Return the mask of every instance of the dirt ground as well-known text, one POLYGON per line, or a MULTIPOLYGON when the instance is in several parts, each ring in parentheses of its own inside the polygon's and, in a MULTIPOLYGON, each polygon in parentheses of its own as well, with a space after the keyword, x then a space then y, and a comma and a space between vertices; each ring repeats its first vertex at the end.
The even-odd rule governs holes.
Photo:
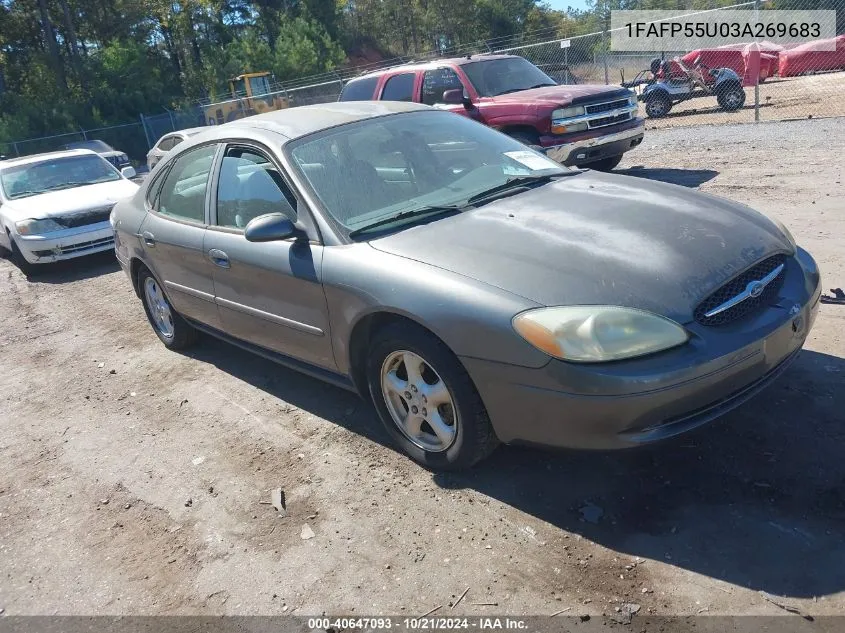
MULTIPOLYGON (((722 420, 665 445, 616 453, 549 453, 505 446, 471 473, 447 476, 424 471, 391 448, 370 407, 354 396, 210 339, 185 355, 165 351, 147 324, 140 303, 110 255, 56 266, 29 282, 11 262, 0 259, 0 608, 7 614, 423 614, 440 605, 440 614, 550 614, 569 607, 568 615, 613 613, 620 601, 641 605, 639 615, 754 614, 790 616, 759 593, 814 615, 845 614, 845 459, 845 306, 824 305, 801 357, 768 391, 722 420), (268 503, 273 488, 284 489, 289 513, 282 519, 268 503), (448 608, 468 589, 456 610, 448 608)), ((818 259, 827 287, 845 286, 845 187, 842 182, 845 129, 841 120, 649 131, 642 146, 626 156, 621 173, 673 182, 742 201, 780 218, 818 259)))
MULTIPOLYGON (((776 121, 845 116, 845 102, 841 97, 845 92, 845 71, 786 78, 772 78, 759 85, 760 121, 776 121)), ((647 129, 659 129, 669 127, 709 124, 750 123, 755 121, 754 96, 754 87, 746 87, 746 104, 740 111, 729 113, 718 108, 714 97, 703 97, 676 104, 664 119, 647 119, 647 129)))

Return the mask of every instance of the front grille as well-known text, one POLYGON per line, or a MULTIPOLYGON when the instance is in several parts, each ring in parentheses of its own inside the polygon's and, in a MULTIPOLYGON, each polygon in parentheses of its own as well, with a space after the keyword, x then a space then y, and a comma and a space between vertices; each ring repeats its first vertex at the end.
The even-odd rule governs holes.
POLYGON ((74 244, 52 250, 43 250, 33 251, 36 256, 41 257, 46 257, 55 255, 78 254, 85 251, 109 245, 113 245, 114 241, 113 235, 108 237, 74 244))
POLYGON ((109 217, 111 212, 111 207, 88 211, 77 214, 53 218, 56 222, 65 228, 75 228, 109 221, 109 217))
POLYGON ((785 276, 784 270, 772 282, 768 284, 760 295, 756 297, 749 297, 736 305, 710 317, 704 316, 709 312, 745 291, 749 283, 762 279, 786 262, 786 255, 776 255, 763 260, 730 281, 705 299, 695 310, 694 317, 697 322, 706 326, 719 326, 729 324, 753 314, 762 307, 770 304, 777 297, 785 276))
POLYGON ((630 105, 628 99, 623 99, 602 103, 584 106, 587 114, 598 114, 624 108, 630 105))
POLYGON ((612 125, 630 120, 632 115, 629 111, 615 116, 603 117, 595 119, 589 121, 589 128, 593 129, 612 125))

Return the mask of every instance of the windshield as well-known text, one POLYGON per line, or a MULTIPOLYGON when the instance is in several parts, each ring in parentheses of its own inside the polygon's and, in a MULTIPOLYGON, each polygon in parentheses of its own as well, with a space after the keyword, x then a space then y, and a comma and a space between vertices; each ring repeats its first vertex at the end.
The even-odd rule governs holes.
POLYGON ((355 232, 399 213, 428 207, 461 206, 478 194, 504 185, 514 178, 553 175, 570 172, 566 168, 515 140, 467 118, 446 112, 424 111, 375 118, 341 126, 296 141, 290 145, 292 161, 316 194, 329 214, 349 232, 355 232))
POLYGON ((64 146, 68 149, 89 149, 96 152, 108 152, 115 151, 114 149, 104 142, 100 140, 89 140, 85 141, 81 141, 69 143, 64 146))
POLYGON ((473 62, 462 64, 461 68, 474 86, 479 96, 488 97, 514 92, 547 85, 557 85, 555 81, 530 62, 520 57, 506 58, 473 62))
POLYGON ((0 180, 5 196, 10 200, 22 198, 47 192, 118 180, 122 177, 108 162, 98 156, 88 155, 58 158, 32 163, 4 168, 0 173, 0 180))

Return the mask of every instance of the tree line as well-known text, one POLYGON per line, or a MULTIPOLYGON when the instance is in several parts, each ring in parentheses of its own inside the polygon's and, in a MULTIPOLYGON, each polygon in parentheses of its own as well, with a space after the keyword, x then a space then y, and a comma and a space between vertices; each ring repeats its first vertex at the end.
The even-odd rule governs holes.
MULTIPOLYGON (((600 29, 607 11, 614 8, 698 8, 731 4, 730 0, 589 0, 586 10, 554 11, 540 0, 0 0, 0 142, 137 120, 140 113, 159 112, 201 99, 225 98, 228 78, 245 72, 270 71, 279 82, 400 55, 415 56, 478 42, 501 42, 527 34, 544 33, 549 39, 600 29)), ((845 0, 773 0, 787 8, 828 8, 845 0)))

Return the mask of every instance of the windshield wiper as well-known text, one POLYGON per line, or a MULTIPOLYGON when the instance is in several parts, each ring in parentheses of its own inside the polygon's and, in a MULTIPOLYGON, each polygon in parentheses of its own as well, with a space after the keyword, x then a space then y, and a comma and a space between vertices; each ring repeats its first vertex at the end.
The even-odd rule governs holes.
POLYGON ((498 93, 493 96, 499 96, 516 92, 538 88, 542 87, 553 86, 558 85, 553 83, 544 82, 528 87, 522 87, 509 89, 498 93))
POLYGON ((26 190, 17 192, 12 196, 8 196, 12 199, 15 199, 27 197, 44 193, 44 191, 38 191, 26 190))
POLYGON ((554 179, 566 176, 580 173, 580 171, 565 172, 553 174, 521 176, 509 178, 505 183, 491 188, 474 195, 468 199, 467 204, 478 206, 479 203, 486 203, 507 195, 511 195, 519 190, 533 184, 544 184, 550 182, 554 179))
POLYGON ((350 231, 349 236, 352 237, 379 227, 409 218, 460 212, 465 209, 465 205, 433 205, 405 210, 376 221, 363 227, 350 231))
POLYGON ((80 186, 84 185, 88 183, 74 181, 70 181, 49 187, 44 191, 52 191, 80 186))

